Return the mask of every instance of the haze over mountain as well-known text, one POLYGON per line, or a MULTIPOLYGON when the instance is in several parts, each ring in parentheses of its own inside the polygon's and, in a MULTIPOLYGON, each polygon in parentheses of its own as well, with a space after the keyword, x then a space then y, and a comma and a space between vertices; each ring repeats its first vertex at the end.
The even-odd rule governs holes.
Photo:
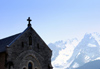
POLYGON ((75 69, 100 69, 100 60, 94 60, 96 61, 92 61, 87 63, 82 66, 81 66, 78 68, 75 69))
POLYGON ((69 39, 65 41, 61 40, 62 41, 58 41, 54 43, 50 43, 49 46, 53 51, 52 63, 54 68, 55 69, 73 69, 81 66, 82 68, 82 65, 91 61, 98 60, 100 59, 100 34, 99 34, 95 32, 96 33, 86 33, 80 42, 77 38, 71 39, 69 39))

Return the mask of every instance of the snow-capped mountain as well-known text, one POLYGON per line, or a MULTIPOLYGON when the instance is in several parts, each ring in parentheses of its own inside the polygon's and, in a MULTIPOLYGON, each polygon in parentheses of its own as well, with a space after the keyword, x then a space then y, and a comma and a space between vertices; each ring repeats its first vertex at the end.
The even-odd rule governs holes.
POLYGON ((49 46, 53 51, 52 63, 54 68, 55 69, 73 69, 81 66, 88 62, 100 59, 100 36, 98 33, 94 33, 90 34, 92 33, 88 34, 90 33, 86 34, 85 35, 81 41, 77 41, 79 40, 77 38, 65 41, 59 41, 54 43, 50 43, 49 46))
POLYGON ((58 41, 54 43, 50 43, 49 46, 53 51, 52 63, 54 68, 54 69, 58 68, 56 69, 63 69, 69 66, 69 63, 67 63, 67 60, 70 59, 70 58, 72 55, 74 49, 77 45, 79 43, 77 39, 75 37, 74 39, 65 41, 58 41), (66 67, 66 65, 67 65, 67 66, 66 67))
POLYGON ((81 66, 86 63, 94 60, 99 57, 100 57, 100 47, 98 43, 95 39, 96 38, 92 37, 92 34, 86 34, 82 40, 77 46, 74 50, 73 54, 71 58, 68 60, 73 60, 73 61, 69 67, 69 69, 71 69, 81 66))
POLYGON ((65 44, 67 43, 62 41, 58 41, 54 43, 50 43, 49 46, 51 50, 53 50, 52 62, 53 61, 54 61, 59 54, 59 51, 63 49, 64 47, 65 49, 65 44))

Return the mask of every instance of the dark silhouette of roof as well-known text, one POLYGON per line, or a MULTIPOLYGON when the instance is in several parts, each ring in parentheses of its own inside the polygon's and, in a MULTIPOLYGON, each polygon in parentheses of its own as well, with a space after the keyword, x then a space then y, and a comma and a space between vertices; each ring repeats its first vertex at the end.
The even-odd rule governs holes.
POLYGON ((0 53, 3 52, 5 52, 6 51, 6 47, 9 47, 12 43, 16 41, 16 39, 18 39, 25 31, 31 27, 31 25, 27 27, 23 32, 9 37, 2 39, 0 39, 0 53))
POLYGON ((9 45, 14 39, 18 37, 21 33, 15 35, 2 39, 0 39, 0 52, 5 52, 6 50, 7 45, 9 45))
POLYGON ((31 21, 32 21, 29 16, 27 20, 29 22, 28 26, 23 32, 9 37, 2 39, 0 39, 0 53, 3 52, 5 52, 6 51, 6 47, 8 47, 20 37, 27 29, 32 28, 30 22, 31 21))

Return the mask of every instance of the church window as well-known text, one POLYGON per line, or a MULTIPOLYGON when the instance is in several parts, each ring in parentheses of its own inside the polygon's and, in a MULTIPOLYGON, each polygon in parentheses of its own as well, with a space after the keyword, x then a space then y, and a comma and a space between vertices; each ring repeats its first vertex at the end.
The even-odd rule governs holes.
POLYGON ((29 36, 29 45, 32 45, 32 38, 33 37, 29 36))
MULTIPOLYGON (((6 52, 5 57, 5 63, 7 63, 7 59, 8 55, 6 52)), ((5 64, 5 66, 6 66, 6 65, 5 64)))
POLYGON ((24 42, 22 42, 22 47, 24 47, 24 42))
POLYGON ((37 47, 39 49, 40 49, 39 44, 38 42, 37 47))
POLYGON ((32 64, 33 63, 29 62, 28 67, 28 69, 32 69, 32 64))

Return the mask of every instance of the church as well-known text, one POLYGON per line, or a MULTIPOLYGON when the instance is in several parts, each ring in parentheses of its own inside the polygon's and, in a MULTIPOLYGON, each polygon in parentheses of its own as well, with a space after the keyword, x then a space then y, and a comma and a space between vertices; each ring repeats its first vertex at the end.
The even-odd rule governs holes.
POLYGON ((26 29, 22 32, 6 38, 2 39, 0 39, 0 69, 53 69, 51 62, 52 51, 41 38, 32 27, 30 22, 31 22, 30 16, 27 20, 28 21, 28 25, 26 29))

